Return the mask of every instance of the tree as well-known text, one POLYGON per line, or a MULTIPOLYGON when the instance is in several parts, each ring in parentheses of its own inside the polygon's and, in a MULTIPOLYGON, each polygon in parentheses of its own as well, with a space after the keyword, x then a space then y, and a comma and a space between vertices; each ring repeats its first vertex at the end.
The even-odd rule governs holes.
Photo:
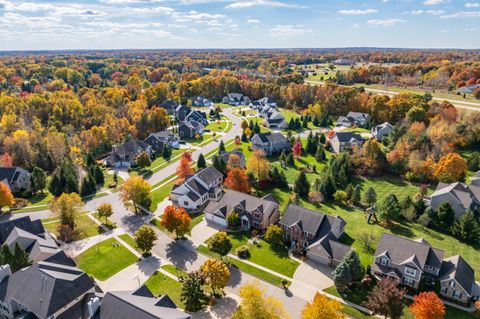
POLYGON ((223 231, 219 231, 209 238, 208 243, 208 249, 213 252, 219 254, 222 258, 228 254, 232 248, 232 243, 227 233, 223 231))
POLYGON ((478 220, 472 211, 468 211, 460 217, 461 218, 456 221, 453 227, 452 232, 456 237, 461 239, 467 242, 473 243, 477 243, 480 239, 480 226, 478 220))
POLYGON ((240 287, 240 292, 241 302, 235 313, 233 314, 232 319, 262 318, 269 319, 288 319, 289 317, 281 301, 269 296, 265 296, 264 292, 261 288, 258 283, 250 283, 240 287))
POLYGON ((132 200, 134 207, 136 215, 139 213, 137 205, 140 205, 148 209, 150 206, 152 200, 151 197, 151 186, 143 177, 139 176, 133 176, 126 180, 121 190, 120 195, 121 200, 124 204, 132 200))
POLYGON ((220 289, 223 290, 227 283, 230 278, 230 272, 226 264, 222 261, 215 260, 213 259, 209 259, 199 268, 205 279, 206 286, 209 286, 214 294, 216 289, 220 289))
POLYGON ((333 273, 333 279, 335 286, 339 292, 343 293, 344 292, 348 290, 352 283, 352 275, 351 270, 349 266, 346 262, 342 261, 335 269, 333 273))
POLYGON ((292 150, 292 152, 296 158, 300 157, 302 154, 302 144, 299 138, 294 144, 292 150))
POLYGON ((43 195, 44 190, 46 186, 46 182, 47 176, 44 170, 38 167, 35 167, 32 172, 32 191, 36 193, 36 192, 40 191, 43 195))
POLYGON ((187 211, 183 208, 176 207, 175 205, 170 205, 165 208, 164 213, 162 216, 161 225, 166 228, 170 232, 175 232, 177 238, 182 237, 186 234, 190 232, 191 226, 191 218, 187 211))
POLYGON ((270 162, 266 159, 264 151, 259 150, 255 150, 251 156, 247 160, 246 165, 247 171, 253 174, 258 181, 263 181, 268 179, 270 168, 270 162))
POLYGON ((307 139, 306 149, 307 153, 312 154, 310 155, 315 155, 317 151, 317 139, 313 137, 312 131, 310 131, 308 136, 307 139))
POLYGON ((92 174, 95 180, 97 185, 99 185, 97 184, 103 185, 104 183, 105 182, 102 168, 98 165, 93 165, 92 174))
POLYGON ((300 197, 305 198, 307 197, 310 190, 310 184, 307 178, 305 172, 301 171, 294 183, 294 190, 300 197))
POLYGON ((188 311, 196 311, 200 308, 202 304, 202 300, 204 297, 204 292, 202 288, 203 283, 203 279, 202 275, 198 272, 190 272, 187 276, 182 278, 182 288, 180 297, 181 301, 185 303, 186 309, 188 311))
POLYGON ((449 202, 443 202, 436 210, 432 212, 432 215, 435 223, 440 227, 446 230, 446 231, 450 231, 452 226, 454 225, 455 219, 455 212, 449 202))
POLYGON ((319 144, 316 151, 315 156, 315 158, 317 162, 321 162, 325 160, 326 159, 325 150, 325 146, 324 148, 323 144, 319 144))
POLYGON ((57 197, 64 193, 78 193, 78 179, 77 172, 76 168, 70 159, 66 158, 67 159, 62 160, 59 166, 55 170, 49 185, 49 190, 52 195, 57 197))
POLYGON ((14 198, 10 189, 4 182, 0 182, 0 213, 2 208, 2 207, 6 206, 9 207, 13 206, 15 202, 14 199, 14 198))
POLYGON ((223 158, 224 157, 218 156, 214 156, 212 162, 213 167, 214 167, 219 171, 223 173, 225 173, 227 164, 223 158))
POLYGON ((456 153, 450 153, 442 157, 441 157, 437 164, 435 164, 433 168, 434 170, 433 174, 435 178, 439 181, 446 183, 451 183, 463 180, 465 178, 467 170, 467 163, 465 159, 460 155, 456 153))
POLYGON ((291 167, 294 167, 295 165, 295 159, 293 155, 293 153, 289 153, 286 159, 286 164, 291 167))
POLYGON ((97 208, 97 213, 100 219, 101 218, 105 218, 105 224, 107 224, 108 220, 108 219, 113 213, 112 205, 109 203, 101 203, 97 208))
POLYGON ((151 160, 150 156, 148 152, 144 151, 145 152, 141 152, 137 157, 136 162, 139 168, 140 167, 141 169, 145 169, 145 168, 150 166, 151 164, 151 160))
POLYGON ((227 216, 227 223, 229 228, 232 229, 238 229, 238 228, 240 225, 240 220, 239 215, 236 211, 232 210, 227 216))
POLYGON ((363 278, 365 274, 365 270, 363 266, 360 261, 359 256, 356 251, 352 249, 345 255, 343 259, 348 266, 349 266, 351 273, 352 281, 355 283, 360 283, 363 278))
POLYGON ((177 168, 176 169, 176 173, 178 177, 178 179, 182 181, 188 176, 194 174, 194 170, 191 166, 192 160, 192 156, 190 152, 184 152, 182 155, 181 159, 177 168))
POLYGON ((31 265, 27 252, 20 246, 18 242, 16 242, 13 252, 8 245, 3 245, 0 252, 0 264, 6 264, 10 265, 11 270, 13 273, 21 269, 31 265))
POLYGON ((317 292, 314 297, 313 301, 306 304, 302 311, 302 319, 343 319, 347 317, 341 312, 343 308, 342 304, 338 301, 327 297, 324 295, 317 292))
POLYGON ((357 206, 361 204, 361 189, 360 185, 356 185, 354 188, 352 195, 352 203, 357 206))
POLYGON ((224 151, 225 153, 225 146, 223 140, 221 140, 219 146, 219 150, 218 152, 220 156, 224 151))
POLYGON ((83 178, 82 182, 80 195, 84 197, 95 193, 96 191, 96 186, 97 184, 93 176, 89 173, 83 178))
POLYGON ((376 203, 377 199, 377 195, 375 191, 372 187, 369 187, 364 194, 364 201, 368 206, 372 206, 376 203))
POLYGON ((401 213, 401 208, 397 198, 395 194, 389 194, 384 200, 380 206, 378 210, 378 215, 381 220, 388 222, 398 219, 401 213))
POLYGON ((228 188, 236 191, 245 193, 249 193, 250 190, 250 186, 249 179, 244 169, 238 168, 232 168, 228 173, 226 179, 225 177, 224 185, 228 188))
POLYGON ((198 158, 197 163, 197 167, 199 170, 205 168, 206 168, 206 161, 202 153, 201 153, 198 158))
POLYGON ((83 203, 80 197, 77 193, 70 193, 68 194, 62 194, 52 202, 51 206, 51 210, 59 217, 61 225, 66 225, 75 231, 76 223, 76 219, 83 205, 83 203))
POLYGON ((396 280, 388 277, 378 282, 374 289, 369 295, 367 300, 364 304, 364 306, 371 310, 375 314, 382 315, 386 318, 388 317, 392 319, 399 319, 403 312, 403 302, 406 291, 405 289, 400 289, 396 280))
POLYGON ((270 243, 270 244, 279 246, 282 245, 284 238, 284 232, 283 230, 280 226, 272 224, 268 226, 268 227, 265 234, 265 240, 270 243))
POLYGON ((445 317, 445 306, 441 299, 437 295, 436 293, 431 291, 432 292, 422 292, 417 295, 413 297, 414 303, 410 306, 410 310, 414 316, 415 319, 441 319, 445 317))
POLYGON ((134 239, 137 246, 144 254, 149 254, 154 245, 154 243, 157 239, 157 235, 153 229, 153 228, 147 225, 142 225, 136 232, 134 236, 134 239))

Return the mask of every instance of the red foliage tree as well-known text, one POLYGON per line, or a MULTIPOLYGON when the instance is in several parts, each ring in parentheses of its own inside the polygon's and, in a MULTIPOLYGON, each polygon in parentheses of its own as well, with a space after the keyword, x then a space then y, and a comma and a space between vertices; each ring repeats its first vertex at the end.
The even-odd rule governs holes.
POLYGON ((295 157, 300 157, 302 154, 302 145, 300 140, 297 140, 293 146, 293 153, 295 157))
POLYGON ((5 153, 1 155, 0 156, 0 165, 1 165, 5 167, 12 167, 13 165, 13 160, 9 153, 5 153))
POLYGON ((183 236, 190 231, 191 225, 191 218, 187 211, 184 208, 180 208, 173 205, 170 205, 165 208, 163 216, 162 215, 161 225, 170 232, 175 232, 177 238, 183 236))
POLYGON ((178 177, 180 180, 184 180, 188 175, 192 175, 194 173, 194 169, 191 166, 192 161, 192 157, 190 152, 186 152, 182 154, 182 157, 178 166, 176 169, 176 173, 178 177))
POLYGON ((410 309, 416 319, 440 319, 444 318, 445 314, 445 306, 441 300, 436 294, 435 292, 422 292, 414 297, 414 303, 410 307, 410 309))
POLYGON ((224 185, 228 188, 237 191, 247 193, 250 191, 250 185, 248 177, 244 169, 239 168, 235 167, 230 170, 224 182, 224 185))

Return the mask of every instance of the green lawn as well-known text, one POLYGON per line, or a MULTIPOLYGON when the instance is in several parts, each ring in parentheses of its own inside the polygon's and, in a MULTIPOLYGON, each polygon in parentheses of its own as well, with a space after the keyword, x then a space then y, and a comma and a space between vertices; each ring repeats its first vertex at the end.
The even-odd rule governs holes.
POLYGON ((171 264, 165 264, 167 265, 162 265, 161 268, 170 273, 178 277, 183 277, 187 275, 187 272, 171 264))
POLYGON ((152 197, 152 202, 150 206, 150 211, 155 212, 159 203, 166 199, 169 196, 172 189, 176 182, 175 180, 174 180, 155 190, 151 193, 152 197))
POLYGON ((143 253, 137 246, 135 241, 133 237, 126 233, 127 234, 123 234, 119 235, 119 238, 129 245, 131 247, 135 249, 135 250, 141 254, 143 253))
POLYGON ((123 269, 133 264, 137 261, 137 257, 126 248, 113 238, 111 238, 96 244, 98 245, 93 246, 75 258, 78 267, 90 275, 99 280, 104 281, 123 269))
POLYGON ((180 296, 182 287, 181 283, 169 277, 162 273, 157 271, 145 282, 146 287, 156 296, 167 294, 177 306, 184 309, 185 305, 181 300, 180 296))
POLYGON ((221 121, 217 123, 217 121, 213 121, 208 124, 208 125, 204 127, 204 130, 208 130, 213 133, 214 132, 221 132, 226 128, 228 127, 228 122, 224 121, 221 121))
POLYGON ((116 224, 113 222, 112 222, 108 217, 106 221, 104 217, 99 217, 98 213, 96 211, 94 214, 93 212, 93 217, 94 217, 104 225, 108 228, 111 229, 116 228, 116 224))
MULTIPOLYGON (((110 184, 114 184, 114 174, 110 174, 106 171, 108 170, 103 170, 104 176, 104 182, 105 180, 103 187, 108 188, 110 184)), ((121 185, 124 182, 122 178, 117 174, 117 185, 121 185)))
MULTIPOLYGON (((79 214, 76 220, 76 226, 74 239, 79 240, 94 236, 99 234, 103 232, 103 229, 98 226, 92 219, 85 214, 79 214)), ((45 223, 44 226, 48 231, 58 237, 59 233, 58 233, 57 229, 60 224, 60 221, 50 222, 53 220, 50 219, 46 221, 46 224, 44 220, 41 221, 45 223)))
POLYGON ((202 213, 198 213, 196 214, 192 214, 190 215, 192 220, 191 223, 191 227, 192 229, 201 222, 204 218, 204 214, 202 213))
POLYGON ((28 200, 29 206, 35 206, 46 205, 50 203, 53 198, 53 196, 48 190, 44 190, 43 195, 42 193, 38 193, 28 198, 25 198, 28 200))

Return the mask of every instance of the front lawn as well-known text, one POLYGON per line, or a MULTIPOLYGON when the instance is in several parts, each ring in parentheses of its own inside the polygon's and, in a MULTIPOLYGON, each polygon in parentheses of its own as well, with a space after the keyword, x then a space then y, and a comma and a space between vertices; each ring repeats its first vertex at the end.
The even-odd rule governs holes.
MULTIPOLYGON (((75 229, 74 240, 79 240, 94 236, 99 234, 103 232, 103 229, 96 224, 87 214, 79 214, 76 220, 76 227, 75 229)), ((49 222, 41 221, 44 222, 44 227, 51 233, 58 237, 59 235, 57 228, 60 224, 60 220, 57 220, 53 222, 49 222)))
POLYGON ((177 306, 183 309, 185 308, 185 304, 181 300, 180 295, 181 297, 181 291, 182 287, 181 283, 171 278, 160 272, 156 271, 145 283, 145 286, 156 296, 160 296, 165 294, 168 295, 177 306))
POLYGON ((171 264, 164 264, 166 265, 162 265, 161 268, 177 277, 183 277, 187 276, 188 273, 185 271, 171 264))
POLYGON ((110 238, 95 245, 91 247, 75 258, 78 267, 90 275, 99 280, 104 281, 123 269, 133 264, 137 261, 137 257, 121 244, 114 238, 110 238))
POLYGON ((131 247, 141 254, 143 254, 143 251, 142 251, 138 248, 136 243, 133 237, 126 233, 118 236, 118 237, 126 243, 131 247))
POLYGON ((152 202, 150 206, 150 211, 155 212, 159 203, 160 203, 167 198, 170 194, 172 189, 176 182, 176 180, 174 180, 170 182, 159 188, 151 192, 152 198, 152 202))

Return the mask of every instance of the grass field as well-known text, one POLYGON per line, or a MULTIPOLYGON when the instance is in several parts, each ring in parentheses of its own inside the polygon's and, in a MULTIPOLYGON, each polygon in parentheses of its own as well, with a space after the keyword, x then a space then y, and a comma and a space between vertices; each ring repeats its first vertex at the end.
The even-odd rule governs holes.
POLYGON ((113 238, 110 238, 90 248, 75 258, 78 267, 90 275, 99 280, 104 281, 123 269, 133 264, 137 261, 137 257, 126 248, 113 238))
POLYGON ((156 296, 167 294, 177 306, 184 309, 185 305, 180 299, 182 285, 177 281, 169 277, 162 273, 157 271, 145 282, 146 287, 156 296))
MULTIPOLYGON (((103 231, 92 219, 85 214, 79 214, 76 220, 77 227, 76 225, 74 240, 79 240, 83 239, 97 235, 103 231)), ((46 222, 42 220, 42 222, 45 222, 44 227, 51 233, 58 237, 59 233, 58 233, 57 229, 60 224, 60 221, 46 222)))
POLYGON ((152 197, 152 202, 150 206, 150 211, 155 212, 159 203, 169 196, 172 189, 176 182, 175 180, 174 180, 155 190, 151 193, 152 197))

